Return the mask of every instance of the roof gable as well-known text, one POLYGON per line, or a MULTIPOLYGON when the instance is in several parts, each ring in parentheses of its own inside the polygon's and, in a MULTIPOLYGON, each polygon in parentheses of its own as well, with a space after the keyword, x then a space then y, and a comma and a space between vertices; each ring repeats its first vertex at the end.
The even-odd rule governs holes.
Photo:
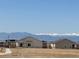
POLYGON ((63 41, 67 42, 74 43, 77 43, 70 40, 65 38, 66 39, 61 39, 54 42, 54 43, 65 42, 63 41))
POLYGON ((31 40, 29 39, 33 40, 42 41, 37 39, 37 38, 30 36, 23 38, 18 41, 20 41, 31 40))

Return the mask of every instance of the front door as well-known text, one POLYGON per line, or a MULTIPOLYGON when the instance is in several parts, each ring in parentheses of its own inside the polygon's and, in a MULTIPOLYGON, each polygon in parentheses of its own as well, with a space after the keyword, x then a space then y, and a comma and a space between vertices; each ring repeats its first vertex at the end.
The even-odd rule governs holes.
POLYGON ((47 48, 47 42, 46 41, 42 41, 42 48, 47 48))
POLYGON ((72 49, 76 48, 75 47, 74 43, 72 46, 72 49))
POLYGON ((31 47, 31 43, 28 43, 27 46, 29 49, 31 47))
POLYGON ((20 43, 20 47, 23 47, 23 45, 24 44, 20 43))
POLYGON ((74 44, 72 45, 72 49, 77 48, 77 46, 78 45, 74 44))

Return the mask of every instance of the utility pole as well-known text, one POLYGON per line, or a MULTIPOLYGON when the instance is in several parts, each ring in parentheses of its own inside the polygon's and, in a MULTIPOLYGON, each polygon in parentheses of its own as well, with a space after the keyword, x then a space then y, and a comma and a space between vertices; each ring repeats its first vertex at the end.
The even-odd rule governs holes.
POLYGON ((8 43, 8 47, 10 48, 9 36, 8 34, 8 41, 7 39, 8 43))

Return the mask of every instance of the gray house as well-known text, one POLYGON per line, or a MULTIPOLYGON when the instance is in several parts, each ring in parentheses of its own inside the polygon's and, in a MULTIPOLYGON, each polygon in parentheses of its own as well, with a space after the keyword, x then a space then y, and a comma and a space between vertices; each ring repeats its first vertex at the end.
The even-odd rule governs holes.
POLYGON ((10 48, 14 48, 18 47, 17 43, 18 45, 18 41, 15 39, 7 39, 9 40, 5 40, 5 47, 10 48))
POLYGON ((68 39, 60 39, 60 40, 56 40, 56 41, 51 43, 52 44, 52 46, 55 46, 53 48, 60 48, 60 49, 74 49, 77 48, 77 45, 76 42, 74 42, 68 39), (54 44, 54 45, 53 45, 54 44))
POLYGON ((5 41, 4 40, 0 40, 0 47, 5 47, 5 41))

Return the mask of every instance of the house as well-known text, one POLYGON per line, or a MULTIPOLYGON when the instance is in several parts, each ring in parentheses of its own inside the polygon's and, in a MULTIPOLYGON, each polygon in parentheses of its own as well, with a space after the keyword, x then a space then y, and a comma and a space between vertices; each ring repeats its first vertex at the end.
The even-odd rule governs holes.
POLYGON ((19 45, 20 47, 29 48, 39 48, 46 47, 45 44, 46 46, 46 42, 43 41, 43 44, 42 41, 41 41, 36 38, 29 36, 24 38, 20 40, 19 41, 19 45))
POLYGON ((79 42, 77 42, 77 46, 76 49, 79 49, 79 42))
POLYGON ((0 47, 5 47, 5 41, 0 40, 0 47))
POLYGON ((67 49, 73 49, 77 48, 77 46, 76 42, 74 42, 70 40, 65 38, 66 39, 61 39, 56 41, 52 43, 51 43, 54 48, 67 49))
POLYGON ((48 42, 43 40, 42 43, 42 48, 48 48, 48 42))
POLYGON ((49 44, 49 48, 53 49, 57 47, 56 46, 54 42, 52 40, 49 44))
POLYGON ((9 40, 5 40, 5 44, 6 42, 5 47, 10 48, 15 48, 19 45, 16 44, 18 44, 17 40, 13 39, 7 39, 9 40))
POLYGON ((54 41, 50 41, 52 42, 46 41, 41 39, 41 40, 37 38, 30 36, 27 37, 23 38, 19 40, 13 39, 9 39, 4 41, 0 41, 0 47, 14 48, 20 47, 25 48, 49 48, 56 49, 54 48, 63 49, 79 49, 79 44, 70 40, 71 39, 65 38, 54 41))

